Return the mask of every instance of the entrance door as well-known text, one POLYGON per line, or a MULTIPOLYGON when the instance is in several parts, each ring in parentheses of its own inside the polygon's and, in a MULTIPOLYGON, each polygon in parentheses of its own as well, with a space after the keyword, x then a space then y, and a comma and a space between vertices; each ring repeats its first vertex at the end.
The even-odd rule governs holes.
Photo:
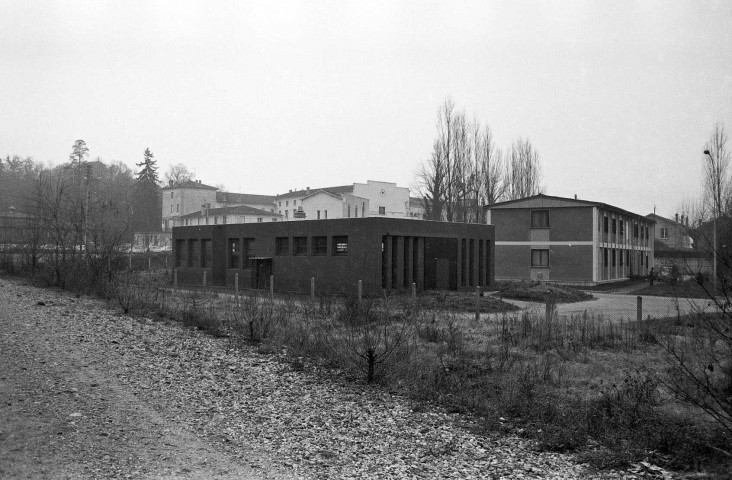
POLYGON ((265 290, 269 288, 269 280, 272 273, 272 261, 271 257, 266 259, 257 259, 255 267, 255 282, 256 288, 265 290))
POLYGON ((436 259, 436 289, 441 290, 445 290, 449 289, 449 269, 450 263, 448 259, 436 259))

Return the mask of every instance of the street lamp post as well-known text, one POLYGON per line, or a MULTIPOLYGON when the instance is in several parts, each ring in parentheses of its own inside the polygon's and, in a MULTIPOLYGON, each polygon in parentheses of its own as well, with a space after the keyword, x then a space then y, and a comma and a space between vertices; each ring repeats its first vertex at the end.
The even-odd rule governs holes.
POLYGON ((717 218, 719 214, 718 196, 720 187, 719 182, 719 177, 714 159, 709 150, 704 150, 704 154, 708 156, 710 160, 712 168, 712 179, 714 190, 713 194, 714 198, 713 225, 713 291, 714 298, 716 298, 717 292, 717 218))

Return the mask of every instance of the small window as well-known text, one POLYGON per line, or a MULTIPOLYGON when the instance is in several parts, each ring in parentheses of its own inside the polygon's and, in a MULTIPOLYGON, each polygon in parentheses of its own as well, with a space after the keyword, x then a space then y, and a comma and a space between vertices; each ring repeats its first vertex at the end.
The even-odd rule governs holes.
POLYGON ((174 198, 174 193, 172 190, 170 193, 170 197, 171 199, 174 198))
POLYGON ((668 228, 661 228, 660 231, 660 238, 663 239, 668 239, 668 228))
POLYGON ((312 238, 312 255, 327 255, 327 236, 316 236, 312 238))
POLYGON ((275 244, 276 248, 274 253, 279 256, 285 256, 290 254, 289 249, 289 237, 275 237, 275 244))
POLYGON ((343 256, 348 255, 348 236, 333 236, 333 255, 339 256, 343 256))
POLYGON ((324 212, 324 218, 327 219, 328 217, 328 213, 326 209, 324 212))
POLYGON ((285 207, 286 205, 286 207, 289 206, 289 201, 286 201, 285 207))
POLYGON ((613 218, 612 221, 612 234, 614 234, 614 236, 617 232, 617 220, 613 218))
POLYGON ((549 267, 549 249, 531 249, 531 267, 549 267))
POLYGON ((619 233, 621 237, 624 235, 624 223, 626 223, 622 220, 620 220, 619 223, 619 233))
POLYGON ((231 238, 228 240, 229 262, 229 268, 236 269, 240 268, 241 249, 240 248, 240 239, 236 238, 231 238))
POLYGON ((634 238, 638 238, 638 224, 636 223, 634 223, 633 228, 633 234, 634 238))
POLYGON ((531 212, 531 228, 549 228, 549 210, 538 210, 531 212))
POLYGON ((293 255, 299 256, 303 256, 307 255, 307 237, 293 237, 293 255))
POLYGON ((608 218, 609 217, 605 216, 603 218, 603 231, 606 233, 608 233, 608 218))
POLYGON ((607 248, 603 248, 603 257, 604 267, 608 267, 608 250, 607 248))
POLYGON ((317 219, 320 219, 321 218, 321 214, 320 210, 317 210, 317 219))
POLYGON ((612 266, 615 267, 616 265, 616 250, 614 249, 612 249, 612 266))
POLYGON ((293 200, 293 206, 296 206, 297 202, 296 204, 297 200, 293 200))
POLYGON ((385 215, 386 211, 385 213, 385 207, 380 206, 379 209, 379 215, 385 215))
POLYGON ((262 223, 263 221, 263 217, 258 217, 257 220, 258 223, 262 223))

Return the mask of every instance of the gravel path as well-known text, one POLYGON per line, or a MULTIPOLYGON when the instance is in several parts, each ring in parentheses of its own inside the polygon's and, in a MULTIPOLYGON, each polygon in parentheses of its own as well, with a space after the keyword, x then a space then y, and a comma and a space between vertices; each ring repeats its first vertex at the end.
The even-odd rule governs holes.
POLYGON ((0 478, 561 478, 588 478, 591 472, 564 455, 533 452, 528 441, 513 437, 489 438, 470 434, 470 420, 438 411, 413 411, 408 401, 379 390, 350 384, 329 373, 295 370, 274 356, 257 354, 255 347, 233 350, 228 342, 176 324, 123 316, 107 309, 104 303, 93 299, 75 299, 69 293, 31 287, 15 279, 0 278, 0 478))

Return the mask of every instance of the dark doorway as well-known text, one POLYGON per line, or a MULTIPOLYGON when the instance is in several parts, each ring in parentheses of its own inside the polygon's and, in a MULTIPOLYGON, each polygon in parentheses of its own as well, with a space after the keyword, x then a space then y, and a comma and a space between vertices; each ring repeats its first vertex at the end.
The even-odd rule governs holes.
POLYGON ((255 261, 255 272, 254 270, 255 278, 255 284, 257 289, 269 289, 269 280, 272 273, 272 258, 256 258, 255 261))
POLYGON ((454 238, 442 238, 428 237, 424 239, 424 289, 444 289, 457 290, 457 251, 458 239, 454 238))

